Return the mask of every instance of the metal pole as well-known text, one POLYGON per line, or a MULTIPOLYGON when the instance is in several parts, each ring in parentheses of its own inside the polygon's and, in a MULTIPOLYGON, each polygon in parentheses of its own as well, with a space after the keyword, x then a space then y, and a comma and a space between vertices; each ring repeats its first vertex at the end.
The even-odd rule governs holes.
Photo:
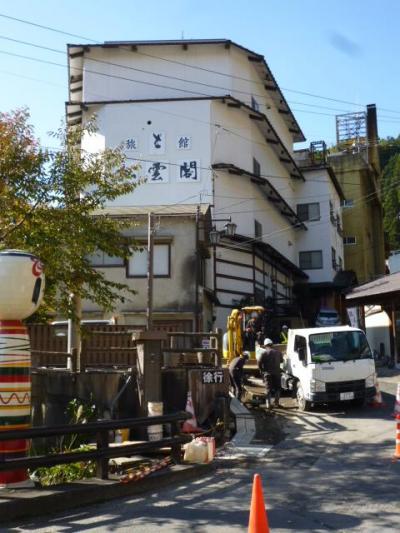
POLYGON ((200 331, 199 326, 200 328, 199 311, 199 269, 200 271, 199 265, 200 258, 199 249, 199 231, 200 211, 200 207, 198 204, 196 212, 196 226, 195 249, 195 253, 196 257, 195 266, 195 331, 198 332, 200 331))
POLYGON ((72 293, 71 298, 71 303, 73 307, 75 315, 74 318, 68 319, 68 326, 67 349, 68 353, 74 353, 75 361, 75 367, 72 369, 77 372, 81 372, 81 327, 82 311, 82 307, 81 296, 72 293))
POLYGON ((392 325, 393 347, 393 360, 395 365, 399 364, 398 356, 397 337, 396 316, 396 304, 394 300, 392 300, 391 309, 391 318, 392 325))
POLYGON ((153 255, 154 249, 153 226, 152 213, 148 213, 148 246, 147 269, 147 314, 146 312, 147 320, 147 330, 151 330, 153 326, 153 278, 154 280, 153 271, 153 255))

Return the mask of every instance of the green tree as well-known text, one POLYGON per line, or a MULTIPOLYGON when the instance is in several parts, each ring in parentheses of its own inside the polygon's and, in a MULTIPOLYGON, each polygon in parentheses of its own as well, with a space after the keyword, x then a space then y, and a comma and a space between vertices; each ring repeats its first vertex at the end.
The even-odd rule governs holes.
POLYGON ((22 248, 38 255, 45 265, 46 279, 45 310, 52 312, 56 310, 66 316, 73 316, 73 308, 70 301, 71 294, 94 301, 104 310, 112 310, 118 301, 122 301, 133 292, 125 284, 113 282, 91 266, 88 256, 99 251, 109 255, 127 259, 134 244, 123 236, 123 230, 130 226, 129 222, 100 214, 105 205, 122 195, 132 193, 138 184, 135 167, 127 165, 121 149, 106 149, 98 155, 81 150, 81 140, 88 135, 96 135, 95 123, 90 123, 83 128, 61 129, 54 135, 60 142, 61 148, 55 151, 43 150, 34 135, 27 110, 19 110, 9 113, 0 113, 0 248, 22 248))
POLYGON ((392 250, 396 249, 400 249, 400 163, 400 153, 399 153, 392 156, 384 167, 382 175, 382 190, 384 213, 384 229, 388 237, 389 245, 392 250))
POLYGON ((382 170, 384 169, 393 155, 400 153, 400 134, 397 138, 393 137, 388 137, 379 141, 379 151, 380 165, 382 170))

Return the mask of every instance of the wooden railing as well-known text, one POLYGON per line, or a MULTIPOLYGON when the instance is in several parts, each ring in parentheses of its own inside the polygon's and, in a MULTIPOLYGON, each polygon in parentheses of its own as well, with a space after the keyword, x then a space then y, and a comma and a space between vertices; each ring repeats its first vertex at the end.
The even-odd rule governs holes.
POLYGON ((4 454, 0 455, 0 471, 9 471, 27 468, 31 469, 84 461, 96 461, 97 467, 97 477, 108 480, 108 460, 115 457, 129 456, 148 452, 170 446, 172 458, 176 462, 181 462, 181 445, 191 440, 188 436, 180 435, 180 423, 192 416, 184 411, 167 415, 114 420, 104 420, 82 424, 37 427, 29 429, 4 431, 0 432, 0 442, 12 440, 55 437, 74 434, 96 435, 96 448, 92 450, 42 455, 20 458, 5 458, 4 454), (109 432, 124 428, 129 429, 164 424, 171 424, 171 436, 157 440, 118 446, 109 447, 109 432))

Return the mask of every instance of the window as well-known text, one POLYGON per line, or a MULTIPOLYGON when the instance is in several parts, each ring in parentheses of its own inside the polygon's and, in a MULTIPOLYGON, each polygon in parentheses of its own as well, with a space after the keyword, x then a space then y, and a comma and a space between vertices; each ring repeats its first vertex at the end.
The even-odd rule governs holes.
POLYGON ((124 259, 119 257, 107 255, 105 252, 99 250, 93 254, 87 257, 92 267, 119 267, 124 266, 124 259))
POLYGON ((332 246, 331 250, 332 260, 332 267, 335 271, 337 267, 336 258, 336 251, 332 246))
POLYGON ((262 224, 256 220, 254 222, 254 226, 255 228, 254 233, 256 238, 261 238, 263 234, 262 224))
POLYGON ((297 214, 299 218, 302 222, 307 221, 313 221, 320 220, 320 207, 319 203, 310 203, 306 204, 297 204, 297 214))
POLYGON ((343 261, 341 257, 338 257, 338 266, 339 270, 342 270, 343 266, 343 261))
POLYGON ((295 336, 294 347, 294 349, 297 353, 299 349, 306 349, 307 345, 307 342, 305 337, 298 335, 295 336))
POLYGON ((346 199, 341 202, 341 206, 344 208, 349 208, 354 206, 354 200, 352 199, 346 199))
POLYGON ((299 252, 299 264, 300 268, 305 270, 318 269, 323 269, 322 251, 309 251, 305 252, 299 252))
POLYGON ((260 176, 261 174, 261 167, 259 162, 253 157, 253 174, 257 176, 260 176))
POLYGON ((343 238, 343 243, 346 245, 353 245, 357 244, 355 236, 347 236, 343 238))
POLYGON ((251 106, 255 111, 259 111, 260 107, 259 104, 256 99, 252 96, 251 99, 251 106))
MULTIPOLYGON (((154 277, 170 277, 170 244, 154 244, 153 267, 154 277)), ((127 275, 129 277, 147 277, 147 260, 148 256, 147 249, 135 251, 134 254, 129 259, 127 275)))

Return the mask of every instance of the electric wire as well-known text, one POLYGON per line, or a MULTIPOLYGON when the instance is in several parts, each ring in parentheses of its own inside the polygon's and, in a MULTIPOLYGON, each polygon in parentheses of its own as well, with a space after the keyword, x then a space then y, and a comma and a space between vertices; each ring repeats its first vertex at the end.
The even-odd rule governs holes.
MULTIPOLYGON (((142 52, 135 51, 125 48, 121 44, 121 48, 130 53, 139 54, 165 61, 178 64, 190 68, 241 80, 260 85, 264 85, 262 82, 235 75, 224 73, 196 65, 192 65, 167 58, 165 58, 142 52)), ((14 17, 0 12, 0 17, 15 21, 20 23, 37 27, 49 31, 68 36, 74 37, 88 41, 94 44, 102 45, 102 42, 91 38, 68 32, 49 26, 36 23, 20 18, 14 17)), ((353 106, 365 108, 366 107, 362 104, 341 99, 330 97, 286 87, 282 87, 280 88, 286 91, 291 92, 309 97, 321 99, 338 103, 342 103, 353 106)), ((378 106, 378 109, 392 113, 400 114, 400 110, 395 110, 378 106)))
MULTIPOLYGON (((229 92, 232 89, 228 87, 222 87, 218 85, 213 85, 199 81, 193 81, 165 74, 147 70, 131 66, 104 60, 88 57, 87 61, 108 65, 122 69, 132 70, 138 72, 182 82, 214 89, 224 90, 229 92)), ((0 39, 56 53, 65 56, 65 51, 41 45, 34 43, 0 35, 0 39)), ((288 103, 324 109, 331 110, 342 113, 349 113, 349 110, 333 108, 325 106, 303 102, 293 101, 288 101, 288 103)), ((253 97, 265 98, 270 100, 273 107, 275 104, 269 94, 256 94, 251 92, 235 89, 234 92, 240 94, 253 97)), ((325 113, 301 109, 297 109, 293 108, 292 110, 298 112, 314 114, 325 116, 331 116, 335 117, 337 113, 325 113)), ((164 86, 160 87, 187 92, 189 94, 199 94, 205 97, 205 94, 198 91, 194 92, 186 89, 164 86)), ((396 123, 396 118, 384 115, 380 115, 380 121, 391 122, 396 123)), ((272 105, 258 102, 256 104, 270 109, 272 105)), ((131 80, 137 83, 144 82, 141 80, 131 80)), ((398 120, 400 124, 400 116, 398 120)))

